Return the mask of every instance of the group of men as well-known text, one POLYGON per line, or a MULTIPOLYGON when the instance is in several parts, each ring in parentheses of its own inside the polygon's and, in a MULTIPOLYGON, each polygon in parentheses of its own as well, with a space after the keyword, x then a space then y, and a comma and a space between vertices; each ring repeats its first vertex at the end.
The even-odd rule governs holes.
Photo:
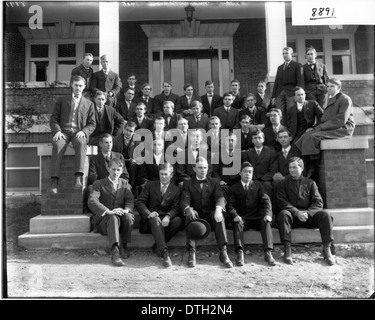
MULTIPOLYGON (((68 143, 72 142, 75 152, 75 167, 74 188, 81 189, 87 145, 98 145, 98 154, 90 158, 88 181, 90 185, 87 205, 93 216, 93 228, 109 237, 113 265, 125 265, 122 259, 130 256, 126 245, 131 241, 135 206, 141 217, 140 232, 152 232, 155 240, 154 251, 163 258, 163 266, 172 266, 166 244, 178 231, 200 219, 205 220, 214 232, 220 252, 220 260, 227 267, 233 267, 227 253, 227 227, 232 226, 236 254, 236 265, 244 265, 244 249, 243 232, 251 228, 261 231, 266 261, 270 265, 276 265, 272 255, 273 243, 271 226, 277 226, 285 249, 284 262, 291 264, 291 230, 295 227, 319 228, 322 236, 324 258, 330 265, 335 263, 330 249, 333 241, 332 219, 327 211, 323 210, 323 203, 315 181, 308 177, 316 177, 316 162, 319 157, 319 144, 321 139, 328 138, 351 137, 354 129, 351 98, 341 92, 341 82, 336 78, 329 79, 324 65, 315 61, 317 52, 311 47, 306 54, 309 64, 303 66, 292 60, 293 49, 283 48, 284 64, 278 68, 272 96, 266 95, 266 82, 259 81, 256 94, 241 95, 239 80, 231 81, 231 91, 221 97, 214 93, 214 83, 208 79, 205 84, 207 93, 200 97, 195 95, 192 84, 185 84, 183 97, 172 93, 172 83, 163 82, 163 92, 151 98, 151 86, 147 83, 137 90, 135 74, 128 77, 128 85, 124 90, 124 102, 117 98, 122 88, 120 77, 110 69, 107 55, 100 57, 102 70, 94 73, 90 68, 91 54, 85 54, 83 64, 73 70, 71 80, 72 96, 59 98, 53 110, 50 123, 53 134, 53 148, 51 178, 51 193, 58 194, 58 189, 61 161, 68 143), (235 173, 227 171, 238 157, 240 162, 235 173), (172 156, 179 161, 170 161, 172 156)), ((195 239, 187 233, 188 266, 195 267, 195 239)))

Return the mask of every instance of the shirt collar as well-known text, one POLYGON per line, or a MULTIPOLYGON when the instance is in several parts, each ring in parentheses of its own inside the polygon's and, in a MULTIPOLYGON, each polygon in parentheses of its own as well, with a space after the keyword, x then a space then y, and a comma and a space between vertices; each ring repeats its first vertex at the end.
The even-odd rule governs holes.
POLYGON ((248 183, 244 183, 241 179, 241 183, 244 188, 245 188, 246 184, 248 186, 250 186, 252 180, 251 179, 248 183))
POLYGON ((290 144, 287 148, 282 148, 282 151, 287 151, 288 153, 291 148, 290 144))
POLYGON ((118 182, 113 181, 110 177, 109 175, 108 177, 109 181, 114 185, 118 185, 119 184, 119 180, 116 181, 118 182))

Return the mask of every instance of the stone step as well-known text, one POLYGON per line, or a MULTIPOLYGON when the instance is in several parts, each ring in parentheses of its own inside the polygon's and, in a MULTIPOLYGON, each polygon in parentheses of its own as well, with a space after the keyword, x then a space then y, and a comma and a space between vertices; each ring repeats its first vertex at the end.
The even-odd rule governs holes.
MULTIPOLYGON (((38 234, 26 233, 18 237, 18 245, 30 249, 49 249, 53 248, 66 249, 90 249, 109 248, 108 238, 97 233, 89 233, 70 233, 38 234)), ((333 231, 336 243, 374 242, 374 229, 373 225, 365 225, 363 226, 335 226, 333 231)), ((318 229, 309 229, 300 228, 292 230, 292 243, 320 243, 321 239, 318 229)), ((132 248, 147 248, 152 246, 154 242, 153 238, 151 234, 141 234, 135 229, 132 234, 132 241, 128 246, 132 248)), ((262 244, 260 232, 249 230, 244 233, 244 238, 245 244, 262 244)), ((186 246, 185 232, 181 231, 172 238, 172 240, 167 244, 171 247, 182 247, 186 246)), ((216 246, 216 241, 213 231, 205 240, 198 241, 198 245, 216 246)), ((280 244, 279 234, 277 229, 272 229, 275 244, 280 244)), ((231 230, 227 230, 228 240, 229 245, 233 245, 233 234, 231 230)))

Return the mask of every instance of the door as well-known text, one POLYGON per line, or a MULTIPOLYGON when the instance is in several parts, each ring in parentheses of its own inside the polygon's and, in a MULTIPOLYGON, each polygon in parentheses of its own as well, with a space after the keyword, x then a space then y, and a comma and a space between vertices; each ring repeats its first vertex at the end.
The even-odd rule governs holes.
POLYGON ((166 81, 171 80, 173 87, 173 92, 179 95, 183 95, 183 88, 184 84, 188 83, 192 84, 195 90, 195 94, 200 96, 206 93, 204 84, 208 80, 213 80, 217 93, 219 90, 219 78, 218 55, 218 50, 211 49, 213 50, 174 50, 164 51, 164 78, 166 81))

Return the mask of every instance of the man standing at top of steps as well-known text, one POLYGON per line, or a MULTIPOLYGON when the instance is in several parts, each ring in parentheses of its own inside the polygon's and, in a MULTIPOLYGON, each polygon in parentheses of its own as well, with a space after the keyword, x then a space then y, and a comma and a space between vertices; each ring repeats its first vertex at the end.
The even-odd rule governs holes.
POLYGON ((276 200, 280 211, 278 215, 278 221, 280 240, 284 245, 285 249, 284 262, 288 264, 293 264, 291 253, 291 229, 300 227, 312 229, 319 228, 323 244, 323 255, 328 265, 334 265, 335 261, 331 251, 331 245, 333 241, 333 220, 330 214, 325 210, 323 210, 323 201, 316 184, 313 180, 305 177, 302 174, 304 167, 303 160, 297 157, 292 157, 289 161, 289 169, 290 175, 280 182, 277 189, 276 200))

